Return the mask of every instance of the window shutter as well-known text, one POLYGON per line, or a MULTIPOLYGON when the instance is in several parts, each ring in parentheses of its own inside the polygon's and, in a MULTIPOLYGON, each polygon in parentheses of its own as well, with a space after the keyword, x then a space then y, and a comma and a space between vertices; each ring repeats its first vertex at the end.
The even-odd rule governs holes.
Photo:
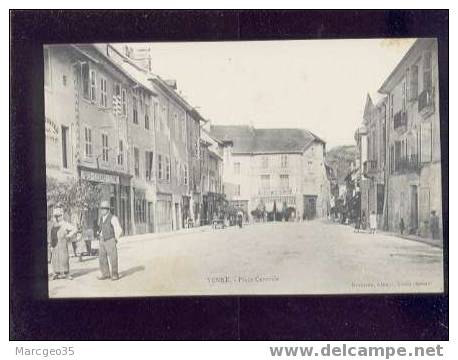
POLYGON ((411 80, 410 71, 409 67, 407 67, 405 76, 406 92, 406 99, 410 99, 410 88, 411 88, 410 84, 411 80))
POLYGON ((431 133, 431 123, 422 123, 420 128, 421 136, 421 162, 430 162, 432 157, 431 133))
POLYGON ((432 88, 432 74, 431 53, 432 52, 428 51, 424 53, 424 61, 423 65, 424 69, 423 74, 423 90, 431 90, 432 88))
POLYGON ((411 68, 411 75, 410 82, 411 80, 410 91, 410 100, 416 100, 418 96, 418 65, 413 65, 411 68))

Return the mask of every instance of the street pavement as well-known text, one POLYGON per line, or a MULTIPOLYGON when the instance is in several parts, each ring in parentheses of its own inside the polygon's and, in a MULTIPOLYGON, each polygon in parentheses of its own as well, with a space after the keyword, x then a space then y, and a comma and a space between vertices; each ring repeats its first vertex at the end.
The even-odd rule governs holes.
POLYGON ((385 234, 355 233, 351 227, 319 220, 301 223, 272 223, 251 225, 241 228, 232 228, 157 236, 157 234, 123 238, 118 242, 120 277, 119 281, 99 280, 98 257, 85 258, 81 263, 77 258, 71 258, 70 267, 74 280, 49 280, 49 296, 53 298, 70 297, 107 297, 205 295, 296 294, 349 294, 443 292, 443 253, 441 248, 385 234))

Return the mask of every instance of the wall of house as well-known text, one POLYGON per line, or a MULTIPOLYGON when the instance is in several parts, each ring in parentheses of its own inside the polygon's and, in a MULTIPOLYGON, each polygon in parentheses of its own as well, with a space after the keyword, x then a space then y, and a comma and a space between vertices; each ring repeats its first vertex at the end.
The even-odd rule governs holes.
MULTIPOLYGON (((229 184, 234 190, 233 194, 228 193, 228 198, 232 200, 250 200, 252 193, 252 159, 251 155, 237 154, 232 153, 229 157, 229 161, 224 153, 224 162, 223 181, 229 184), (240 171, 236 174, 235 170, 235 163, 238 163, 240 171), (238 191, 240 188, 240 194, 238 191)), ((224 150, 229 152, 230 150, 224 150)))
POLYGON ((196 119, 188 112, 186 114, 186 132, 187 140, 186 138, 187 154, 188 158, 187 162, 188 166, 188 178, 190 202, 190 214, 196 224, 198 220, 198 214, 200 213, 201 191, 201 183, 200 179, 201 175, 200 158, 200 152, 199 148, 200 142, 200 121, 196 119))
MULTIPOLYGON (((437 42, 433 41, 416 48, 399 71, 406 75, 407 69, 412 69, 413 64, 418 66, 418 96, 412 96, 407 92, 407 103, 405 107, 407 114, 407 126, 395 130, 393 126, 393 119, 390 113, 388 129, 390 147, 394 146, 395 141, 402 141, 407 142, 406 150, 403 150, 403 156, 418 155, 421 163, 417 171, 389 172, 388 195, 388 223, 390 230, 399 231, 399 222, 403 217, 407 229, 411 221, 412 212, 415 206, 412 202, 413 187, 417 187, 418 197, 416 206, 418 210, 418 226, 417 233, 422 236, 430 236, 428 226, 430 211, 434 210, 442 221, 441 197, 440 132, 439 108, 437 42), (424 89, 423 73, 424 71, 426 51, 431 51, 432 72, 433 104, 425 110, 418 112, 418 98, 424 89)), ((402 106, 403 85, 406 81, 406 76, 398 76, 400 79, 391 91, 390 96, 395 114, 402 106)))
POLYGON ((251 183, 250 206, 250 212, 255 209, 262 199, 267 211, 273 211, 274 202, 278 211, 281 211, 285 202, 287 207, 294 207, 297 214, 302 205, 300 189, 301 187, 301 154, 258 154, 252 156, 250 165, 252 177, 251 183), (282 184, 281 176, 288 175, 288 185, 282 184), (266 185, 261 178, 265 176, 269 176, 269 185, 265 188, 266 185))
MULTIPOLYGON (((371 164, 367 163, 366 173, 361 169, 362 178, 361 179, 361 211, 360 215, 362 218, 364 214, 367 220, 369 216, 373 211, 377 216, 377 224, 378 228, 382 229, 384 225, 384 216, 382 207, 378 208, 379 200, 383 205, 384 199, 384 192, 378 192, 378 186, 384 186, 385 182, 385 163, 386 141, 384 138, 384 131, 386 123, 385 119, 386 113, 385 100, 383 100, 374 106, 365 113, 364 122, 367 131, 367 135, 361 135, 360 140, 364 145, 367 152, 360 157, 375 163, 375 169, 371 168, 371 164)), ((364 161, 360 164, 364 167, 364 161)))
POLYGON ((47 175, 61 181, 73 178, 77 178, 77 127, 75 113, 76 100, 75 95, 75 80, 73 63, 74 56, 68 47, 58 46, 46 46, 49 56, 49 67, 45 71, 45 77, 47 76, 49 80, 44 89, 45 105, 46 152, 46 171, 47 175), (62 126, 69 128, 67 148, 68 152, 67 161, 67 169, 63 165, 62 142, 62 126))
POLYGON ((158 86, 154 87, 158 93, 157 102, 157 110, 158 114, 156 124, 156 152, 157 190, 158 194, 166 195, 158 206, 156 217, 160 219, 162 223, 158 227, 158 231, 164 231, 177 230, 182 228, 182 211, 183 197, 188 195, 189 189, 184 180, 184 166, 188 166, 188 158, 186 146, 186 114, 184 109, 169 96, 158 86), (162 163, 161 178, 159 175, 159 156, 161 156, 162 163), (163 212, 169 213, 170 206, 172 210, 172 216, 165 216, 163 212), (169 178, 167 178, 167 166, 170 167, 169 178))
POLYGON ((135 233, 138 234, 155 231, 155 220, 156 182, 155 178, 156 172, 154 112, 151 111, 154 105, 154 97, 147 91, 140 88, 136 88, 132 95, 136 97, 137 101, 137 123, 133 119, 133 102, 128 111, 131 113, 131 120, 129 123, 129 134, 131 139, 131 153, 130 172, 133 176, 131 182, 133 190, 133 205, 135 233), (149 166, 146 153, 153 153, 152 169, 148 178, 146 173, 149 166), (138 171, 136 172, 135 156, 134 149, 138 149, 138 171), (148 121, 145 120, 148 115, 148 121))
POLYGON ((302 164, 300 168, 303 169, 302 180, 302 195, 317 195, 317 217, 326 217, 329 209, 330 193, 330 184, 326 174, 326 170, 324 160, 324 143, 316 142, 307 148, 302 157, 302 164))

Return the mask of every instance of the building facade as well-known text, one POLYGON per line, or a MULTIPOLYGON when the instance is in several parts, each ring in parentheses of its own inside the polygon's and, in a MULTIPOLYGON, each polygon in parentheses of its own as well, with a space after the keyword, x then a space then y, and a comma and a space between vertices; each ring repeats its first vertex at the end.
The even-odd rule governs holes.
POLYGON ((441 166, 438 65, 437 40, 424 38, 417 40, 378 90, 384 97, 375 106, 368 95, 365 108, 363 124, 355 135, 359 149, 361 172, 361 210, 367 214, 373 211, 377 212, 379 228, 391 231, 417 235, 424 237, 431 237, 430 219, 433 210, 439 218, 439 233, 442 234, 442 211, 441 166))
POLYGON ((202 176, 200 151, 201 125, 205 124, 205 119, 194 109, 188 108, 186 112, 186 134, 187 138, 186 141, 188 161, 188 171, 189 193, 188 195, 190 199, 188 225, 192 224, 192 226, 200 223, 200 217, 202 198, 202 191, 201 176, 202 176))
MULTIPOLYGON (((128 147, 128 125, 131 120, 128 110, 132 105, 132 89, 135 82, 113 63, 99 47, 92 45, 57 45, 44 48, 45 68, 45 100, 47 132, 51 132, 55 120, 60 133, 56 142, 46 140, 47 175, 61 180, 64 177, 84 180, 99 185, 102 190, 102 197, 110 202, 112 212, 117 215, 126 234, 133 233, 133 223, 130 203, 132 198, 130 166, 130 157, 128 151, 118 145, 122 143, 128 147), (60 159, 60 170, 56 166, 56 159, 60 159), (120 96, 116 97, 118 91, 120 96)), ((84 223, 91 228, 98 218, 98 209, 91 209, 85 215, 84 223)))
POLYGON ((442 229, 441 155, 440 140, 439 93, 437 39, 418 39, 379 89, 380 93, 385 94, 388 98, 388 110, 386 131, 387 139, 386 157, 387 161, 387 181, 386 185, 387 203, 387 209, 386 213, 388 229, 394 231, 399 231, 402 222, 406 232, 423 236, 430 236, 429 220, 432 210, 439 216, 440 234, 442 229))
MULTIPOLYGON (((154 185, 155 197, 155 215, 154 219, 155 229, 160 232, 180 229, 189 225, 199 223, 200 210, 202 201, 201 188, 200 133, 201 124, 206 122, 203 118, 177 91, 177 84, 175 80, 164 80, 151 72, 151 58, 148 48, 127 46, 114 46, 113 48, 124 68, 147 89, 151 91, 151 100, 147 107, 150 111, 153 125, 153 146, 156 152, 150 157, 145 152, 145 162, 150 159, 149 164, 153 163, 151 179, 154 185)), ((142 98, 136 95, 141 102, 142 98)))
POLYGON ((200 157, 201 161, 201 179, 202 199, 200 215, 200 225, 206 225, 211 224, 213 220, 224 216, 225 197, 223 191, 223 163, 224 143, 212 137, 206 129, 201 129, 200 147, 201 153, 200 157))
POLYGON ((386 228, 385 217, 384 215, 386 210, 385 203, 385 183, 386 133, 386 97, 381 98, 375 106, 369 94, 367 94, 362 126, 355 132, 355 137, 359 154, 358 163, 358 170, 360 197, 360 203, 358 215, 361 219, 368 219, 370 214, 373 212, 377 215, 377 226, 381 229, 386 228))
POLYGON ((223 154, 224 164, 223 178, 225 193, 229 201, 235 206, 245 211, 251 220, 260 221, 278 219, 292 220, 301 219, 310 219, 326 216, 329 210, 330 186, 324 161, 325 142, 308 131, 297 129, 257 129, 247 126, 211 126, 212 133, 218 140, 230 142, 223 154))

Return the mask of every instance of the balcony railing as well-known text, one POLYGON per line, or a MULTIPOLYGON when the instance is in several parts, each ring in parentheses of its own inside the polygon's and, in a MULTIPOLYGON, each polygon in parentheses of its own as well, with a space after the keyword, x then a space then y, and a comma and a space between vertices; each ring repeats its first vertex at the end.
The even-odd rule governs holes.
POLYGON ((396 129, 407 126, 407 114, 405 111, 401 110, 402 111, 398 111, 394 116, 394 120, 393 123, 394 129, 396 129))
POLYGON ((372 175, 376 173, 378 169, 376 160, 367 160, 363 162, 363 174, 366 176, 372 175))
POLYGON ((420 162, 417 154, 414 154, 407 157, 401 158, 399 158, 395 163, 395 171, 398 173, 404 173, 417 172, 420 170, 421 166, 420 162))
POLYGON ((434 96, 433 97, 434 91, 434 89, 429 89, 421 92, 418 99, 418 112, 422 113, 425 112, 429 112, 430 110, 434 110, 434 100, 433 102, 434 96))
POLYGON ((265 196, 273 196, 288 195, 292 195, 293 193, 293 189, 291 188, 277 188, 275 189, 261 189, 258 191, 258 195, 265 196))

